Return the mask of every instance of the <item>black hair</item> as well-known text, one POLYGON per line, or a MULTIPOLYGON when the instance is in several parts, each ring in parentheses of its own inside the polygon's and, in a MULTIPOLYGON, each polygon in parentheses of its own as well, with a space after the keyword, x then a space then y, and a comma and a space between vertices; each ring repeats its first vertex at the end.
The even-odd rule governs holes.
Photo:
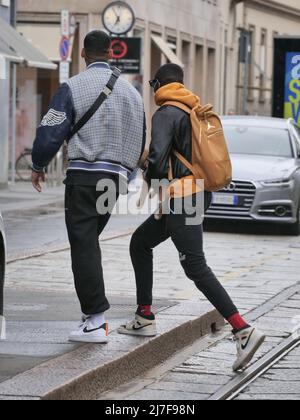
POLYGON ((182 68, 178 65, 174 64, 166 64, 161 67, 158 71, 155 76, 155 79, 159 80, 161 86, 164 86, 171 83, 184 83, 184 72, 182 68))
POLYGON ((96 30, 87 34, 84 41, 84 47, 86 51, 87 54, 96 57, 108 53, 109 50, 111 46, 111 38, 106 32, 98 30, 96 30))

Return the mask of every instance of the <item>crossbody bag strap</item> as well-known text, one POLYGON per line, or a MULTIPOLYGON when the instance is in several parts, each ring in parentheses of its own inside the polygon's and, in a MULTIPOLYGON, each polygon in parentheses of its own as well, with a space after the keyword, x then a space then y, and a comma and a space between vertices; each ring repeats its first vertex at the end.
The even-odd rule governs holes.
POLYGON ((75 124, 70 133, 66 141, 69 142, 75 134, 77 134, 87 123, 95 114, 112 93, 116 83, 120 76, 121 72, 118 68, 114 68, 111 76, 107 84, 97 99, 90 108, 79 121, 75 124))

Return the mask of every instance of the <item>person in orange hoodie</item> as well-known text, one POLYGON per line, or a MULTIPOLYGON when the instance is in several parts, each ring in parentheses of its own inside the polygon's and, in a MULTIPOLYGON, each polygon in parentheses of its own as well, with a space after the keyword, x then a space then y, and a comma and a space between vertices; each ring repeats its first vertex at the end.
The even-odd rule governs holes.
MULTIPOLYGON (((138 307, 134 320, 120 327, 119 333, 140 336, 157 336, 155 316, 152 312, 153 270, 153 249, 170 238, 179 252, 180 261, 187 277, 193 281, 196 286, 231 325, 237 342, 238 356, 232 370, 237 371, 246 367, 265 340, 265 336, 256 328, 249 325, 242 317, 226 291, 207 264, 203 248, 203 231, 202 220, 198 223, 187 223, 187 218, 191 216, 183 208, 178 212, 176 203, 180 198, 170 196, 169 211, 159 217, 152 215, 133 235, 130 248, 136 278, 138 307)), ((168 64, 161 67, 150 84, 154 90, 156 104, 160 107, 153 117, 152 128, 152 138, 145 178, 149 185, 154 180, 170 180, 170 172, 173 179, 182 180, 190 178, 192 174, 173 154, 172 150, 178 151, 188 162, 192 163, 192 125, 190 115, 176 106, 167 104, 167 102, 179 102, 193 109, 200 104, 200 98, 185 87, 183 70, 175 64, 168 64)), ((205 209, 209 207, 211 200, 211 193, 205 193, 205 209)), ((198 191, 194 189, 191 196, 194 206, 198 203, 197 198, 198 191)))

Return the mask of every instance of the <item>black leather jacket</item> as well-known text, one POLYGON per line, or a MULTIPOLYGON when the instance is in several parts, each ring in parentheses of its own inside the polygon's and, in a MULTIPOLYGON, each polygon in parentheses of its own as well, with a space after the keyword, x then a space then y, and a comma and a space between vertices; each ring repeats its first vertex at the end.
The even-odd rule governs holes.
MULTIPOLYGON (((192 126, 189 114, 174 106, 163 106, 154 115, 152 123, 152 139, 149 154, 149 166, 145 176, 149 182, 154 179, 168 179, 169 159, 171 155, 172 162, 173 178, 178 179, 191 175, 191 172, 171 153, 172 149, 176 150, 186 158, 190 162, 192 162, 192 126)), ((209 208, 212 198, 212 194, 205 191, 205 212, 209 208)))
POLYGON ((146 175, 148 181, 155 179, 163 179, 168 178, 169 162, 170 154, 172 160, 173 178, 179 179, 192 174, 175 156, 171 155, 172 148, 176 150, 186 158, 190 163, 192 160, 192 129, 190 115, 175 106, 162 106, 155 114, 152 121, 152 139, 150 147, 149 162, 149 166, 146 175))

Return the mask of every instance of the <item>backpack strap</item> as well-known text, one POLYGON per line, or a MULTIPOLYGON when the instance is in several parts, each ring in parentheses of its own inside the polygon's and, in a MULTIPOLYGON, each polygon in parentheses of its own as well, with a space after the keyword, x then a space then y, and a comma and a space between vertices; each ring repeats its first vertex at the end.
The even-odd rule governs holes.
POLYGON ((176 101, 167 101, 161 106, 172 106, 176 107, 189 114, 191 114, 192 110, 191 108, 186 105, 181 103, 182 102, 176 101))
POLYGON ((173 153, 178 160, 188 169, 189 169, 191 173, 195 176, 195 172, 192 164, 183 156, 177 151, 173 149, 172 153, 173 153))
MULTIPOLYGON (((172 152, 172 153, 186 168, 190 170, 190 171, 196 179, 196 174, 192 165, 188 160, 177 151, 173 149, 172 152)), ((172 181, 174 179, 173 172, 172 162, 171 155, 169 159, 169 164, 168 177, 169 181, 172 181)))
POLYGON ((116 67, 115 67, 111 76, 107 84, 99 96, 89 109, 77 123, 75 124, 66 140, 68 144, 69 142, 75 134, 77 134, 87 123, 95 114, 112 93, 116 83, 121 75, 121 71, 116 67))
MULTIPOLYGON (((190 171, 195 177, 195 172, 193 167, 191 163, 177 151, 173 149, 172 153, 186 168, 190 170, 190 171)), ((172 106, 176 107, 189 114, 191 114, 192 110, 192 109, 178 101, 168 101, 163 104, 163 106, 172 106)), ((174 179, 173 175, 172 162, 170 157, 169 168, 169 179, 170 181, 174 179)))

